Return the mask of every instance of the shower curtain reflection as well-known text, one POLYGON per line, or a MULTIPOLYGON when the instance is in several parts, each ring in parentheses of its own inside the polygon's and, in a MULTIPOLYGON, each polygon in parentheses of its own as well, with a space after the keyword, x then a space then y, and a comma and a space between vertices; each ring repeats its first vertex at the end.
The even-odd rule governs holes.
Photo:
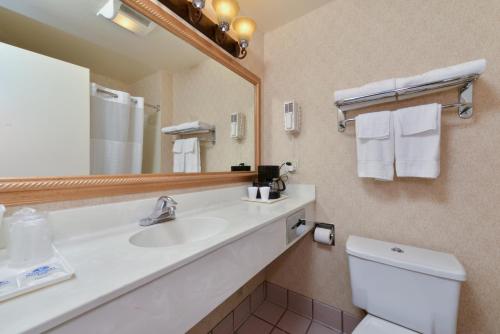
POLYGON ((142 170, 143 141, 144 125, 144 99, 140 97, 131 97, 129 93, 109 89, 92 83, 91 88, 90 123, 90 168, 91 174, 140 174, 142 170), (114 95, 102 93, 102 90, 112 93, 114 95))

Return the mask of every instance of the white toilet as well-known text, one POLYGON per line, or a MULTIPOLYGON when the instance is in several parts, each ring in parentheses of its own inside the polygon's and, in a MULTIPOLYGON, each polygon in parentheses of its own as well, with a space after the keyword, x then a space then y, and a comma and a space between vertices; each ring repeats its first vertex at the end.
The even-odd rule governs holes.
POLYGON ((461 284, 466 278, 465 270, 458 260, 453 255, 424 249, 354 236, 349 236, 346 246, 348 255, 353 301, 354 305, 366 310, 368 314, 355 329, 353 334, 413 334, 417 333, 432 334, 455 334, 461 284))

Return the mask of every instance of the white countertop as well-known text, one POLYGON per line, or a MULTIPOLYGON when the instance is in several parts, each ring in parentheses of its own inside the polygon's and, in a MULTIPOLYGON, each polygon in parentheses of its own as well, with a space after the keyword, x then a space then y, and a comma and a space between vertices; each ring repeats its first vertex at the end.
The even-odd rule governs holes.
POLYGON ((287 193, 288 199, 271 204, 252 203, 241 201, 240 197, 244 194, 244 187, 222 189, 174 196, 179 203, 177 219, 180 223, 184 217, 212 217, 223 218, 230 222, 230 226, 221 233, 208 239, 178 246, 150 248, 137 247, 129 243, 129 237, 145 228, 138 225, 136 218, 127 216, 147 216, 144 210, 149 210, 156 199, 150 199, 54 212, 55 242, 60 252, 76 271, 76 278, 0 303, 0 321, 2 333, 38 332, 49 329, 151 281, 257 230, 286 215, 313 202, 315 198, 314 185, 291 185, 287 193), (112 224, 102 221, 103 217, 114 221, 112 224), (104 226, 93 231, 92 226, 104 226), (72 228, 68 229, 69 224, 75 224, 72 228), (131 210, 135 210, 133 214, 127 215, 131 210))

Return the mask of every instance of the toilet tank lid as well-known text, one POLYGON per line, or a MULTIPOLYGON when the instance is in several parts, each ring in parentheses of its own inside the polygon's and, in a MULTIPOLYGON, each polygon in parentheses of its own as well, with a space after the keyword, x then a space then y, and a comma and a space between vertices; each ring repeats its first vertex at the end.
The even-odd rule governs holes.
POLYGON ((466 281, 466 273, 463 267, 454 255, 415 247, 371 239, 350 235, 347 241, 346 250, 349 255, 380 263, 421 273, 444 278, 460 281, 466 281))

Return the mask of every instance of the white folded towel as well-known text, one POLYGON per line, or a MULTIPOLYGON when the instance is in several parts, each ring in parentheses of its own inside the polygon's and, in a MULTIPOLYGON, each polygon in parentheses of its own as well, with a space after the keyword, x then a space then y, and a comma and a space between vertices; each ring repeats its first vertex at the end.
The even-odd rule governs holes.
POLYGON ((341 90, 335 91, 334 94, 335 102, 351 98, 380 93, 383 92, 393 90, 396 88, 396 81, 394 78, 385 80, 369 83, 360 87, 341 90))
POLYGON ((192 138, 182 139, 175 140, 173 148, 173 173, 197 173, 201 172, 201 164, 200 149, 199 140, 196 136, 192 138))
POLYGON ((396 170, 398 177, 410 177, 437 178, 440 173, 440 137, 441 115, 441 104, 429 104, 419 106, 401 109, 394 112, 395 148, 396 170))
POLYGON ((185 165, 185 173, 201 173, 201 165, 200 148, 199 139, 196 137, 193 138, 185 139, 184 141, 184 145, 185 165))
POLYGON ((378 179, 388 181, 393 180, 394 172, 393 163, 394 165, 394 134, 392 117, 392 113, 387 111, 362 114, 356 117, 356 133, 358 168, 358 176, 378 179))
POLYGON ((207 123, 199 121, 195 121, 193 122, 189 122, 171 126, 165 127, 161 129, 161 132, 165 134, 169 134, 169 133, 182 131, 183 132, 202 130, 212 130, 215 128, 214 125, 211 125, 207 123))
POLYGON ((481 74, 485 71, 486 65, 486 59, 480 59, 444 68, 433 70, 419 75, 408 77, 394 79, 390 79, 369 83, 359 87, 335 91, 334 96, 335 102, 344 100, 350 98, 359 97, 369 95, 377 94, 396 89, 405 88, 447 79, 476 74, 481 74))
POLYGON ((476 74, 481 74, 484 72, 486 65, 486 59, 480 59, 478 60, 472 61, 448 67, 434 70, 418 75, 404 78, 400 78, 396 79, 396 88, 406 88, 410 87, 434 82, 446 79, 449 79, 476 74))
POLYGON ((196 144, 198 143, 198 138, 194 137, 193 138, 189 138, 184 140, 183 145, 183 152, 186 153, 190 153, 195 152, 196 148, 196 144))
POLYGON ((183 173, 185 170, 185 157, 183 149, 184 140, 177 140, 174 142, 173 149, 173 172, 176 173, 183 173))

